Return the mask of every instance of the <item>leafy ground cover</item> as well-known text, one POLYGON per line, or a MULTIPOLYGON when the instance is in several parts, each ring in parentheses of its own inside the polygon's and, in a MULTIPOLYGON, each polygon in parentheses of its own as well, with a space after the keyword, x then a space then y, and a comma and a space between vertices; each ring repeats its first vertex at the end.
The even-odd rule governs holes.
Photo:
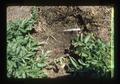
POLYGON ((70 55, 69 57, 71 62, 70 64, 71 68, 70 70, 71 72, 75 72, 74 75, 76 74, 78 77, 78 75, 82 77, 83 75, 84 77, 87 76, 93 78, 109 78, 111 77, 110 72, 111 74, 111 58, 110 47, 111 47, 109 42, 108 44, 104 43, 101 39, 94 38, 96 37, 92 35, 94 34, 89 34, 85 36, 86 35, 80 34, 82 35, 77 37, 73 40, 72 41, 72 49, 70 51, 70 55))
POLYGON ((45 66, 46 66, 45 61, 47 57, 47 52, 44 52, 42 49, 42 54, 39 55, 39 60, 38 57, 36 61, 36 56, 35 56, 39 46, 41 45, 36 41, 35 40, 31 35, 32 31, 34 30, 33 27, 36 24, 37 20, 37 9, 33 7, 33 9, 31 11, 31 15, 32 15, 29 19, 19 20, 19 19, 13 22, 9 22, 7 25, 7 76, 11 78, 42 78, 47 77, 42 70, 45 66))

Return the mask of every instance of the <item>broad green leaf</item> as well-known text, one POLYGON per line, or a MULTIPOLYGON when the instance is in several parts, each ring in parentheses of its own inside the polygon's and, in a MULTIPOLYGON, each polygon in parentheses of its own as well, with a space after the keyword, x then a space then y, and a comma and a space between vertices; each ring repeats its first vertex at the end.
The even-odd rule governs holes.
POLYGON ((20 49, 22 48, 18 47, 17 47, 16 51, 16 55, 19 55, 20 49))
POLYGON ((26 56, 26 57, 30 57, 35 55, 35 53, 31 52, 32 53, 28 53, 26 56))
POLYGON ((75 51, 75 54, 80 54, 80 52, 79 51, 75 51))
POLYGON ((78 61, 81 65, 86 66, 89 64, 86 64, 79 59, 78 60, 78 61))
POLYGON ((79 65, 76 60, 72 57, 69 57, 71 62, 76 69, 79 69, 79 65))
POLYGON ((85 57, 89 56, 87 54, 82 52, 82 56, 85 57))
POLYGON ((21 28, 19 29, 22 33, 26 34, 24 33, 27 33, 27 30, 21 28))
POLYGON ((21 50, 19 56, 22 57, 23 57, 23 52, 21 50))
POLYGON ((80 41, 83 42, 83 34, 81 34, 80 38, 81 36, 80 41))
POLYGON ((15 50, 16 52, 17 46, 19 44, 15 43, 12 48, 14 52, 15 50))
POLYGON ((89 41, 90 37, 90 35, 89 35, 85 37, 84 42, 87 43, 89 41))
POLYGON ((23 19, 20 25, 21 28, 24 28, 26 24, 27 25, 29 24, 27 24, 29 21, 29 19, 25 19, 24 21, 23 19))
POLYGON ((73 43, 71 44, 75 46, 73 47, 77 47, 78 45, 78 43, 73 43))
POLYGON ((22 73, 22 78, 26 78, 25 72, 22 73))
POLYGON ((98 65, 97 62, 97 60, 93 60, 91 63, 94 65, 98 65))
POLYGON ((33 52, 38 50, 38 47, 34 48, 31 47, 31 51, 33 51, 33 52))
POLYGON ((38 45, 38 43, 37 42, 33 42, 32 45, 32 47, 37 47, 38 45))
POLYGON ((21 58, 23 63, 26 65, 27 64, 24 58, 21 58))
POLYGON ((44 63, 37 63, 37 66, 40 68, 42 68, 46 66, 46 64, 44 63))

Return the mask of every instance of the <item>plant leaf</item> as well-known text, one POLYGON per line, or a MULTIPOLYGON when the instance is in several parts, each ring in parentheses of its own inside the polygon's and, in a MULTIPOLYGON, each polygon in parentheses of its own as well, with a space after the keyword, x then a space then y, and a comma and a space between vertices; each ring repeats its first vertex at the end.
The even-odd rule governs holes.
POLYGON ((72 57, 69 57, 71 62, 76 69, 79 70, 79 65, 76 60, 72 57))
POLYGON ((84 40, 85 44, 86 43, 89 41, 90 37, 90 35, 87 35, 84 40))
POLYGON ((37 63, 37 66, 40 68, 42 68, 46 66, 46 64, 44 63, 37 63))

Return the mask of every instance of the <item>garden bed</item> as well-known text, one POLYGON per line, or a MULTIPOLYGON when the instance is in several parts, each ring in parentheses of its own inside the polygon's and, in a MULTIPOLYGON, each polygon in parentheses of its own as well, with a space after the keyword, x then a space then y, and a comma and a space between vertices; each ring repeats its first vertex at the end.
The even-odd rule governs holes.
MULTIPOLYGON (((61 76, 69 75, 71 73, 67 73, 65 67, 69 68, 68 67, 70 62, 69 56, 71 56, 69 52, 74 48, 70 48, 72 40, 81 35, 81 33, 84 35, 91 33, 93 34, 96 40, 99 38, 103 41, 102 42, 106 44, 110 42, 111 41, 110 36, 111 38, 111 7, 101 6, 38 6, 33 10, 37 10, 34 12, 37 13, 36 23, 33 25, 34 31, 31 32, 33 38, 39 43, 40 43, 40 47, 38 49, 36 53, 35 60, 39 59, 39 55, 41 55, 41 49, 45 51, 45 52, 49 51, 48 57, 45 63, 47 64, 47 66, 43 68, 43 72, 50 78, 55 78, 61 76), (77 28, 81 29, 81 32, 73 32, 75 31, 69 32, 64 32, 64 30, 71 29, 75 29, 77 28)), ((30 14, 32 6, 27 7, 23 6, 14 6, 12 7, 8 7, 7 10, 7 22, 16 20, 17 19, 25 19, 31 17, 31 14, 30 14)), ((109 62, 112 60, 108 59, 109 62)))

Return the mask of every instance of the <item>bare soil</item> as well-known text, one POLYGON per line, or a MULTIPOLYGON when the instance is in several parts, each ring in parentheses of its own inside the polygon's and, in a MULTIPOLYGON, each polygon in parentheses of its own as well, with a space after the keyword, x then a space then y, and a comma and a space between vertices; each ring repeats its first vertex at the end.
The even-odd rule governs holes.
MULTIPOLYGON (((57 59, 59 60, 61 57, 65 58, 66 54, 65 53, 65 49, 68 49, 70 46, 71 39, 72 39, 77 35, 76 32, 63 32, 63 30, 68 29, 75 28, 79 28, 84 31, 87 31, 92 32, 97 35, 96 36, 96 37, 100 37, 103 41, 108 42, 110 41, 110 31, 111 11, 111 7, 101 6, 40 6, 36 7, 39 9, 39 20, 37 25, 36 26, 35 31, 37 32, 33 33, 33 37, 38 41, 40 42, 44 42, 46 44, 43 44, 42 48, 47 51, 49 50, 52 52, 49 54, 48 63, 52 62, 57 59)), ((31 6, 13 6, 7 8, 7 22, 12 20, 12 21, 19 18, 20 19, 24 19, 30 17, 30 12, 31 6)), ((51 66, 54 68, 47 70, 49 69, 44 69, 45 73, 48 74, 48 77, 53 78, 60 76, 67 75, 69 74, 67 74, 62 66, 68 62, 63 62, 63 64, 59 65, 55 65, 51 66), (57 71, 53 69, 56 67, 57 71)), ((39 49, 38 54, 40 54, 40 50, 39 49)))
POLYGON ((7 22, 16 20, 17 19, 26 19, 30 17, 30 14, 31 6, 8 6, 7 9, 7 22))

